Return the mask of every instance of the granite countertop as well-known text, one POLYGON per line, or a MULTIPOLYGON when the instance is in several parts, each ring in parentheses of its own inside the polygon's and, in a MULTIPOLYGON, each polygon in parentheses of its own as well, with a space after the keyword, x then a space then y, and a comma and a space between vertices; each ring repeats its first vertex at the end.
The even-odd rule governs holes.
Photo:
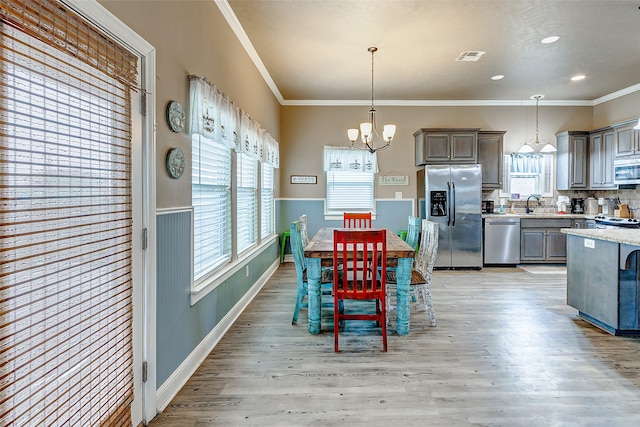
POLYGON ((626 244, 636 246, 640 246, 640 229, 592 229, 562 228, 561 231, 566 234, 579 236, 594 239, 626 244))
POLYGON ((532 219, 541 218, 552 218, 556 219, 560 218, 575 219, 592 219, 597 215, 593 214, 569 214, 571 213, 561 214, 553 212, 533 212, 528 214, 523 212, 511 214, 512 213, 504 213, 482 214, 482 218, 499 218, 503 217, 520 218, 528 218, 532 219))

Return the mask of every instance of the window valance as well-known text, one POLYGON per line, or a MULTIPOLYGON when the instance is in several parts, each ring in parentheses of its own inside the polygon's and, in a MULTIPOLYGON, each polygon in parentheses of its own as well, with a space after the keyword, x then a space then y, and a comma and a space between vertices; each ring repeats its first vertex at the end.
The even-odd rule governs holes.
POLYGON ((541 173, 542 169, 542 159, 543 155, 538 153, 511 153, 511 157, 510 172, 515 173, 526 173, 537 174, 541 173))
POLYGON ((369 151, 344 147, 324 146, 324 171, 331 171, 370 172, 378 173, 377 158, 376 153, 370 153, 369 151))
POLYGON ((235 149, 238 153, 243 153, 277 168, 279 167, 279 143, 245 112, 239 108, 212 84, 201 77, 195 76, 189 76, 190 82, 190 108, 189 133, 194 134, 199 134, 221 145, 235 149))

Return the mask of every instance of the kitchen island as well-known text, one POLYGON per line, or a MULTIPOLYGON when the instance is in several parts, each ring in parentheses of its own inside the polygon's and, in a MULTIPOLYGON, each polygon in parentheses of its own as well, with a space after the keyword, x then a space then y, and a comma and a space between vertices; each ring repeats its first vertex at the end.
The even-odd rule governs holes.
POLYGON ((640 335, 640 287, 639 283, 640 263, 640 229, 562 229, 563 233, 567 234, 567 304, 577 309, 580 317, 592 324, 614 335, 640 335))

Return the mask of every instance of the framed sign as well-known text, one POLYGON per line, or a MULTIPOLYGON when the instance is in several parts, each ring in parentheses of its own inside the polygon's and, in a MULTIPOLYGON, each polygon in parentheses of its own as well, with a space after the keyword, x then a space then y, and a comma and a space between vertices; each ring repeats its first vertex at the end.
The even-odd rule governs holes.
POLYGON ((317 184, 317 176, 307 175, 291 175, 290 180, 291 184, 317 184))
POLYGON ((379 179, 379 184, 382 185, 402 185, 404 186, 409 185, 409 177, 407 176, 380 176, 379 179))

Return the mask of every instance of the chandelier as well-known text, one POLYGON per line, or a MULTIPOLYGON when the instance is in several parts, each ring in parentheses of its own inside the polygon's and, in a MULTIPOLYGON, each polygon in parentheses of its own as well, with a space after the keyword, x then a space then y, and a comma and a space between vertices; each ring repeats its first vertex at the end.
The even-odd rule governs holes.
POLYGON ((351 146, 355 148, 368 150, 369 152, 374 153, 379 150, 388 148, 395 134, 396 126, 391 124, 384 125, 382 138, 376 128, 376 111, 374 107, 374 53, 378 50, 377 47, 369 47, 368 50, 371 54, 371 108, 369 111, 369 121, 360 124, 360 130, 353 128, 347 130, 348 137, 351 142, 351 146), (360 132, 360 142, 357 141, 360 132))
MULTIPOLYGON (((534 143, 536 148, 540 146, 539 135, 539 127, 538 110, 539 100, 545 97, 545 95, 540 94, 538 95, 534 95, 529 98, 535 99, 536 103, 536 124, 535 139, 534 143)), ((540 150, 541 153, 552 153, 558 151, 551 143, 547 142, 540 150)), ((534 147, 525 142, 523 146, 519 150, 520 153, 530 153, 535 151, 534 147)))

